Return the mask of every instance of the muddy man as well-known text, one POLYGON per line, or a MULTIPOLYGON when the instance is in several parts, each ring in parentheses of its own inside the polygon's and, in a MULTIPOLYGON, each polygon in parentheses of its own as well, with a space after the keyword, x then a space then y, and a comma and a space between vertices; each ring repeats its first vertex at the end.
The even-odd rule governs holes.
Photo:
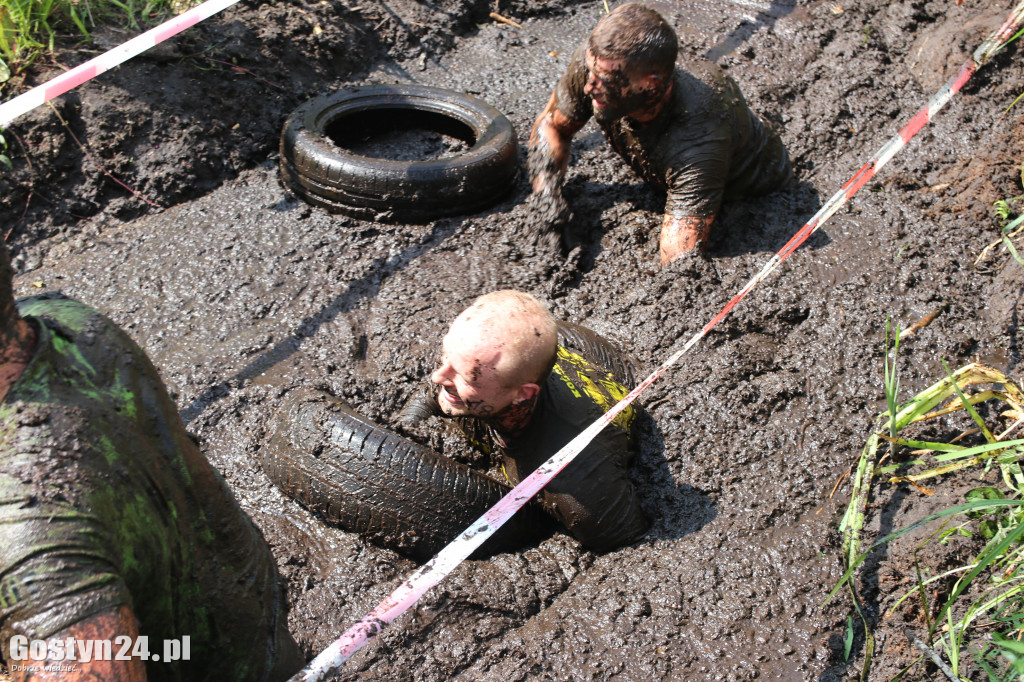
POLYGON ((103 680, 109 682, 152 680, 283 680, 301 668, 302 660, 287 627, 285 595, 268 544, 234 499, 226 484, 190 438, 155 368, 137 345, 100 312, 53 293, 15 302, 12 291, 12 267, 6 246, 0 242, 0 652, 14 680, 103 680))
POLYGON ((664 265, 693 249, 705 247, 713 223, 723 201, 765 194, 787 183, 793 171, 782 141, 748 107, 736 83, 715 64, 707 61, 676 66, 678 43, 674 30, 658 13, 639 3, 626 3, 601 19, 590 35, 575 51, 567 68, 534 125, 531 135, 528 162, 533 191, 529 200, 538 221, 550 227, 566 221, 570 212, 562 194, 572 138, 593 115, 614 149, 644 181, 667 194, 660 236, 660 256, 664 265))
MULTIPOLYGON (((408 426, 433 414, 457 418, 467 434, 479 434, 482 428, 500 453, 509 482, 516 485, 629 392, 607 371, 557 343, 557 323, 544 305, 530 294, 506 289, 481 296, 455 319, 443 340, 440 365, 431 376, 431 388, 414 397, 398 417, 399 424, 408 426)), ((608 551, 641 538, 649 527, 628 474, 628 466, 632 458, 635 411, 628 407, 585 448, 538 496, 542 506, 591 551, 608 551)))

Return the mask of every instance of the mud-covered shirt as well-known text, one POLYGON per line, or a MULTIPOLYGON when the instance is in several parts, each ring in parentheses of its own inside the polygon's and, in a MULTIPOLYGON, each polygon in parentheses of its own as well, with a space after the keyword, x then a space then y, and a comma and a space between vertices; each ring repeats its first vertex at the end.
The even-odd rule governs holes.
POLYGON ((149 680, 263 680, 283 677, 275 665, 293 665, 295 651, 286 627, 285 601, 268 545, 234 499, 223 480, 190 439, 159 376, 143 351, 110 321, 95 310, 71 300, 51 296, 19 301, 20 312, 38 331, 37 347, 31 362, 0 405, 0 648, 8 661, 11 636, 19 634, 42 640, 102 611, 129 605, 152 652, 162 655, 163 640, 190 638, 190 661, 147 663, 149 680))
MULTIPOLYGON (((641 509, 637 492, 628 475, 628 468, 633 455, 633 428, 637 414, 632 405, 619 414, 612 423, 605 427, 583 451, 539 493, 538 498, 542 505, 586 547, 595 551, 607 551, 637 540, 647 532, 649 524, 641 509)), ((541 390, 533 417, 524 432, 514 439, 503 439, 495 433, 495 441, 504 459, 505 470, 511 482, 516 485, 619 401, 629 392, 608 372, 566 348, 559 346, 555 366, 541 390)))
MULTIPOLYGON (((678 217, 693 216, 706 218, 717 214, 723 201, 765 194, 783 185, 791 176, 791 167, 787 153, 781 141, 747 105, 737 84, 713 62, 702 60, 677 64, 670 102, 653 120, 641 124, 625 116, 610 122, 598 121, 607 139, 639 177, 667 194, 665 213, 678 217)), ((570 119, 582 123, 593 115, 592 100, 583 93, 587 78, 585 41, 575 51, 555 90, 557 109, 570 119)))

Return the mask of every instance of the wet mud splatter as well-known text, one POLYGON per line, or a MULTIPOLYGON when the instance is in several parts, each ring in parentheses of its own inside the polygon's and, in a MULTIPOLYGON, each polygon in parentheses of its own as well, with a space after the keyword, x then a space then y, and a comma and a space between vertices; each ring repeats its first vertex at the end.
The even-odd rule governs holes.
MULTIPOLYGON (((190 428, 266 536, 289 586, 291 629, 307 655, 315 654, 380 602, 415 565, 405 558, 321 523, 275 489, 256 464, 267 426, 284 394, 299 387, 328 390, 379 423, 388 423, 433 367, 448 323, 478 294, 500 288, 523 288, 545 299, 560 318, 587 324, 652 369, 709 320, 762 265, 924 102, 1010 8, 1011 2, 882 2, 653 3, 676 27, 688 56, 712 55, 739 82, 751 107, 779 130, 795 163, 797 183, 773 195, 725 206, 706 256, 657 265, 662 199, 632 176, 591 123, 576 136, 564 191, 574 216, 564 232, 572 248, 566 256, 532 240, 526 177, 504 201, 486 212, 418 225, 382 225, 326 214, 286 195, 276 178, 276 136, 286 115, 306 97, 353 83, 416 82, 478 94, 513 120, 522 147, 568 56, 603 11, 603 3, 499 3, 496 11, 523 24, 521 29, 488 20, 486 3, 371 2, 244 4, 182 40, 180 61, 140 61, 97 80, 56 106, 94 153, 86 157, 47 109, 12 126, 18 160, 4 182, 2 209, 18 256, 20 294, 56 288, 106 312, 146 349, 171 386, 190 428), (201 52, 210 44, 246 71, 208 69, 201 52), (103 175, 102 167, 167 209, 155 211, 103 175)), ((648 392, 634 479, 654 528, 634 546, 595 556, 560 532, 523 551, 465 563, 347 664, 343 679, 417 680, 638 679, 852 679, 863 653, 858 643, 846 663, 842 641, 849 604, 824 599, 841 574, 835 528, 847 488, 829 493, 857 456, 883 401, 880 354, 886 315, 906 326, 944 305, 943 312, 901 346, 903 386, 909 395, 975 355, 1015 377, 1019 361, 1020 267, 1004 255, 971 265, 997 234, 991 202, 1019 194, 1024 124, 1018 107, 1003 115, 1024 81, 1017 45, 989 64, 883 172, 648 392)), ((888 582, 879 580, 867 608, 880 630, 874 679, 887 679, 915 656, 902 633, 878 616, 888 582)), ((882 497, 873 528, 885 530, 919 517, 928 504, 912 489, 892 488, 882 497)), ((465 441, 435 432, 431 447, 465 460, 465 441)))

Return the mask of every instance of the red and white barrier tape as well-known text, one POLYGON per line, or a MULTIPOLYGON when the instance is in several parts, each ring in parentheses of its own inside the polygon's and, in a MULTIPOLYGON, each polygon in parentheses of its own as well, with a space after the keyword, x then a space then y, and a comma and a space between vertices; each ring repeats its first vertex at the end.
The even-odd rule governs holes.
POLYGON ((580 453, 596 435, 702 338, 755 286, 767 276, 851 197, 920 130, 953 95, 960 90, 973 73, 999 50, 1024 20, 1024 0, 1021 1, 1003 25, 976 50, 953 79, 892 139, 803 226, 733 298, 713 319, 630 393, 532 473, 432 559, 417 570, 372 611, 355 624, 290 680, 290 682, 318 682, 334 671, 373 637, 416 602, 426 591, 436 585, 485 541, 580 453))
POLYGON ((7 127, 12 120, 45 103, 179 33, 207 18, 238 2, 240 0, 209 0, 160 25, 16 97, 0 106, 0 127, 7 127))

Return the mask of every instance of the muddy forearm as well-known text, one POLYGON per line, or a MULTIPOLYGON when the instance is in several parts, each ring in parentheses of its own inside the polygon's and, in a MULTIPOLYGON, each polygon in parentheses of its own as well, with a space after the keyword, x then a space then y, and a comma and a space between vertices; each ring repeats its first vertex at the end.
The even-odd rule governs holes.
POLYGON ((531 133, 528 157, 528 167, 534 193, 561 188, 568 164, 570 146, 572 138, 583 125, 566 117, 556 106, 554 93, 535 122, 531 133))
POLYGON ((536 193, 558 190, 563 186, 566 172, 568 155, 567 150, 561 150, 556 146, 551 145, 549 136, 543 131, 547 127, 542 124, 537 136, 530 146, 528 154, 528 165, 532 190, 536 193))
POLYGON ((532 130, 527 161, 533 191, 527 201, 538 235, 554 235, 553 229, 571 221, 571 212, 562 191, 568 164, 571 139, 583 124, 569 119, 556 107, 556 97, 553 93, 544 110, 537 119, 532 130))
POLYGON ((665 265, 675 260, 685 253, 698 248, 705 248, 715 216, 704 217, 688 216, 677 217, 666 213, 663 219, 659 245, 662 263, 665 265))
POLYGON ((427 380, 420 385, 413 393, 395 418, 396 426, 406 429, 411 429, 433 416, 446 417, 437 401, 438 386, 427 380))

